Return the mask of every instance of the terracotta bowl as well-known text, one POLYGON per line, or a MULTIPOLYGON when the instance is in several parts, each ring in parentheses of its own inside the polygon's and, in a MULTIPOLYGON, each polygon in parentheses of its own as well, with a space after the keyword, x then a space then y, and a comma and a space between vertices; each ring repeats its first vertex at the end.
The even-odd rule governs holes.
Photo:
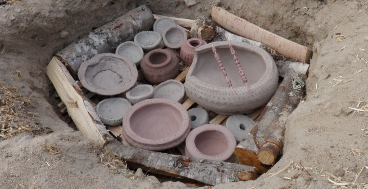
POLYGON ((131 107, 125 115, 123 121, 123 133, 128 142, 132 145, 143 149, 154 150, 162 150, 174 147, 184 141, 190 129, 190 120, 186 110, 180 103, 166 99, 148 99, 140 102, 131 107))
POLYGON ((115 54, 125 57, 132 61, 132 62, 138 66, 144 55, 144 53, 140 45, 136 43, 131 41, 127 41, 119 45, 116 50, 115 54))
POLYGON ((229 48, 227 40, 204 45, 195 49, 194 59, 186 77, 186 81, 184 85, 187 96, 207 110, 213 111, 217 113, 226 115, 250 113, 259 107, 267 103, 271 98, 278 86, 278 73, 276 65, 272 57, 264 50, 258 47, 246 43, 238 42, 231 42, 234 48, 238 59, 248 80, 247 86, 242 80, 229 48), (212 45, 216 46, 216 50, 219 55, 228 77, 232 83, 234 93, 228 85, 224 76, 212 51, 212 45))
POLYGON ((116 126, 120 125, 123 119, 123 117, 128 110, 132 105, 129 101, 123 98, 110 98, 103 100, 97 104, 96 109, 96 111, 100 118, 103 123, 110 126, 116 126))
POLYGON ((152 50, 159 47, 162 40, 162 39, 161 35, 157 32, 153 31, 142 31, 135 35, 134 40, 135 43, 139 44, 142 48, 143 50, 148 51, 152 50))
POLYGON ((226 127, 219 125, 209 124, 204 125, 194 129, 189 133, 186 139, 186 156, 193 157, 201 159, 205 159, 223 161, 229 159, 232 155, 236 146, 236 141, 233 135, 226 127))
POLYGON ((124 57, 110 53, 102 53, 104 54, 99 54, 87 61, 82 63, 78 71, 78 75, 79 79, 84 87, 90 91, 102 95, 116 95, 124 92, 128 90, 133 87, 136 81, 138 76, 138 72, 136 66, 128 59, 124 57))
POLYGON ((185 30, 185 29, 180 26, 176 25, 177 26, 170 27, 164 30, 162 38, 166 46, 173 49, 177 49, 181 47, 183 43, 187 40, 187 34, 185 30))

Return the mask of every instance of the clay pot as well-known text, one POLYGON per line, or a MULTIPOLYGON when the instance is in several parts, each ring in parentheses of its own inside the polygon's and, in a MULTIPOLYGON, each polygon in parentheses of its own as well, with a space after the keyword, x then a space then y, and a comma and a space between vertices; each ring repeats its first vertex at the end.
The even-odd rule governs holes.
POLYGON ((142 48, 136 43, 131 41, 127 41, 119 45, 116 50, 115 54, 128 58, 131 61, 138 66, 144 55, 142 48))
POLYGON ((78 75, 79 79, 84 87, 90 91, 102 95, 116 95, 124 92, 132 88, 137 80, 138 72, 136 66, 128 59, 124 57, 117 55, 109 53, 102 53, 104 54, 99 54, 87 61, 82 63, 78 71, 78 75))
POLYGON ((207 124, 202 126, 201 126, 194 129, 189 133, 186 139, 186 148, 185 155, 191 157, 202 159, 216 160, 220 161, 224 161, 230 158, 232 155, 236 146, 236 141, 233 135, 227 128, 220 125, 207 124))
POLYGON ((168 50, 164 49, 155 49, 146 54, 143 58, 141 62, 141 67, 143 74, 147 81, 153 84, 158 84, 169 79, 173 79, 174 78, 178 75, 179 71, 179 61, 175 54, 172 52, 168 50))
POLYGON ((151 85, 145 84, 143 85, 138 85, 129 90, 126 94, 126 98, 133 104, 135 104, 143 100, 152 98, 153 96, 153 88, 151 85))
POLYGON ((190 122, 189 117, 184 107, 180 103, 166 99, 148 99, 140 102, 131 107, 125 115, 123 121, 123 132, 126 139, 131 145, 144 149, 153 150, 164 150, 178 145, 184 141, 190 130, 190 122))
POLYGON ((163 36, 163 32, 168 28, 173 27, 177 25, 173 19, 167 17, 163 17, 158 19, 154 22, 153 29, 154 31, 160 33, 161 36, 163 36))
POLYGON ((186 42, 187 38, 187 34, 185 30, 185 29, 180 26, 176 25, 177 26, 170 27, 165 29, 162 36, 164 42, 166 46, 173 49, 177 49, 181 47, 185 40, 186 42))
POLYGON ((255 125, 256 123, 250 118, 244 115, 232 115, 231 117, 230 115, 226 121, 226 127, 232 132, 234 136, 237 141, 241 141, 252 129, 255 125))
POLYGON ((100 118, 103 123, 110 126, 117 126, 121 124, 122 122, 123 117, 129 108, 132 106, 129 101, 123 98, 110 98, 103 100, 97 104, 96 108, 96 112, 100 118))
POLYGON ((248 80, 247 85, 243 83, 229 48, 227 40, 222 42, 215 42, 211 44, 207 44, 195 49, 195 53, 193 63, 190 68, 186 77, 185 88, 187 96, 207 110, 226 115, 249 113, 268 102, 278 87, 278 72, 274 60, 267 52, 260 48, 246 43, 238 42, 231 42, 234 48, 239 61, 248 80), (227 74, 227 77, 231 80, 234 93, 228 85, 224 76, 213 54, 211 46, 212 44, 215 46, 220 57, 227 74))
POLYGON ((135 35, 134 40, 135 43, 139 44, 142 48, 143 50, 148 51, 158 48, 159 48, 162 39, 161 35, 157 32, 153 31, 142 31, 135 35))
POLYGON ((208 43, 204 42, 206 41, 196 38, 191 38, 184 42, 182 46, 181 47, 180 52, 180 56, 184 63, 188 65, 191 65, 194 57, 194 49, 208 43))
POLYGON ((191 129, 197 128, 198 127, 209 123, 209 116, 206 110, 201 108, 193 108, 189 110, 188 109, 188 114, 191 120, 191 129))
POLYGON ((175 80, 171 80, 171 79, 161 83, 157 86, 155 88, 153 92, 153 98, 158 98, 169 99, 177 102, 181 102, 183 98, 185 93, 184 86, 181 82, 175 80))

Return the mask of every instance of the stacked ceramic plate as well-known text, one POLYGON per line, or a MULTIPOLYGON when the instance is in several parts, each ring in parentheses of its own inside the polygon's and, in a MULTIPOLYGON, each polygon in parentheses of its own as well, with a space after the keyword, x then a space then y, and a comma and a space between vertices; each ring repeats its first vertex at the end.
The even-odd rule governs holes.
POLYGON ((131 107, 125 115, 123 121, 123 131, 125 139, 133 146, 143 149, 159 151, 174 147, 180 144, 184 141, 190 130, 190 120, 187 112, 183 106, 179 103, 168 99, 149 99, 139 102, 131 107))

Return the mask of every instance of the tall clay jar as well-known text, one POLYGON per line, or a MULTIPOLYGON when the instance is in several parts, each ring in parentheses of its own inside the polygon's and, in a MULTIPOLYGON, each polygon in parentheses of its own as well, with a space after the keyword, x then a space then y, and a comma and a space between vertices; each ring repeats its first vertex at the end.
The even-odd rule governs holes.
POLYGON ((141 62, 141 68, 144 76, 146 80, 152 84, 158 84, 169 79, 173 79, 174 78, 178 75, 179 71, 179 60, 174 53, 168 50, 164 49, 156 49, 151 51, 145 55, 141 62))
POLYGON ((181 45, 180 56, 181 58, 185 64, 190 65, 191 65, 194 57, 194 49, 201 46, 205 44, 207 44, 204 40, 196 38, 191 38, 184 42, 182 46, 181 45))

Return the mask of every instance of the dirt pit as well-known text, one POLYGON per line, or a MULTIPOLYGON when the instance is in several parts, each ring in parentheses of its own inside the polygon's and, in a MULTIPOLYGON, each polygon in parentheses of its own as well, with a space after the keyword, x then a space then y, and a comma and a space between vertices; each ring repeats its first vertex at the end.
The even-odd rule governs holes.
POLYGON ((156 14, 195 19, 199 16, 209 16, 211 5, 217 5, 253 23, 279 35, 312 48, 314 52, 307 81, 307 97, 287 119, 286 139, 282 158, 274 167, 255 181, 239 182, 214 186, 213 188, 352 188, 367 188, 368 178, 367 159, 368 126, 367 107, 368 45, 368 29, 365 25, 368 4, 360 1, 307 1, 282 0, 278 2, 263 2, 255 0, 246 3, 240 0, 226 1, 202 1, 190 7, 186 7, 184 1, 175 0, 133 1, 73 1, 69 0, 55 1, 39 0, 35 1, 12 1, 8 4, 0 4, 0 43, 4 45, 4 50, 0 52, 0 82, 9 86, 18 88, 18 92, 36 103, 29 111, 37 114, 29 116, 32 127, 42 129, 48 128, 54 132, 42 132, 36 135, 32 132, 24 132, 0 142, 1 158, 0 182, 3 188, 179 188, 194 187, 194 185, 168 181, 161 183, 157 178, 140 171, 133 173, 118 162, 104 158, 103 153, 79 132, 70 128, 67 123, 60 119, 52 95, 54 90, 45 73, 45 68, 54 53, 95 28, 144 3, 156 14))

